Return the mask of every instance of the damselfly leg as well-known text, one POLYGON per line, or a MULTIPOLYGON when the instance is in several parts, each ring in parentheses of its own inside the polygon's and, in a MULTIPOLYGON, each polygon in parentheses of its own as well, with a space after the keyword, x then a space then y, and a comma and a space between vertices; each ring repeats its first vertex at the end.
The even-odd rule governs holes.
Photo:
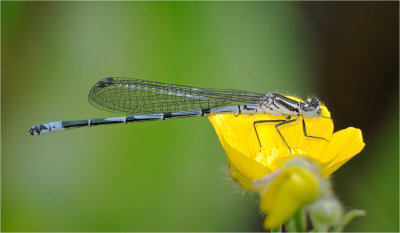
POLYGON ((279 126, 296 121, 298 120, 296 119, 292 119, 294 120, 268 120, 254 121, 253 124, 256 134, 259 143, 260 149, 261 147, 261 141, 260 141, 258 133, 256 128, 256 124, 261 123, 266 123, 277 122, 281 122, 277 124, 276 123, 275 127, 280 136, 284 142, 285 144, 288 148, 291 154, 292 152, 292 151, 290 147, 283 136, 278 128, 279 126))
MULTIPOLYGON (((256 126, 256 124, 261 123, 266 123, 277 122, 281 122, 277 124, 276 123, 275 127, 278 133, 282 139, 285 144, 288 148, 291 154, 292 154, 292 150, 288 144, 280 131, 278 127, 286 124, 294 122, 298 120, 298 118, 291 120, 268 120, 254 121, 253 124, 259 144, 259 145, 261 149, 261 141, 260 141, 256 126)), ((303 131, 305 137, 307 137, 317 139, 321 139, 329 142, 330 141, 322 137, 308 135, 307 132, 305 122, 303 117, 302 121, 303 131)))
POLYGON ((302 121, 303 129, 304 136, 307 137, 318 139, 321 139, 329 142, 330 141, 322 137, 308 135, 306 131, 305 121, 303 117, 302 121))

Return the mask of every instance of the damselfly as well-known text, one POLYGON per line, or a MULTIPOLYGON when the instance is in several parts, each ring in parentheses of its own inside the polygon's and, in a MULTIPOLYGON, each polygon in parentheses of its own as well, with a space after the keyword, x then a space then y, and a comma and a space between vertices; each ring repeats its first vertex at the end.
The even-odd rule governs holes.
POLYGON ((277 93, 272 92, 263 94, 241 90, 201 88, 136 79, 110 77, 99 81, 91 88, 88 99, 91 104, 100 109, 112 112, 131 115, 133 116, 72 121, 61 121, 33 126, 30 130, 30 135, 40 135, 72 128, 110 124, 126 123, 144 121, 162 120, 185 117, 204 116, 210 114, 225 114, 227 113, 253 115, 251 114, 270 114, 278 116, 282 116, 286 119, 276 120, 255 121, 253 125, 260 147, 261 143, 257 131, 256 125, 262 123, 276 122, 275 128, 286 145, 291 152, 290 147, 279 129, 282 125, 297 121, 302 117, 303 128, 303 132, 306 137, 327 140, 321 137, 307 135, 304 118, 321 117, 320 101, 316 98, 308 99, 304 102, 294 100, 277 93))

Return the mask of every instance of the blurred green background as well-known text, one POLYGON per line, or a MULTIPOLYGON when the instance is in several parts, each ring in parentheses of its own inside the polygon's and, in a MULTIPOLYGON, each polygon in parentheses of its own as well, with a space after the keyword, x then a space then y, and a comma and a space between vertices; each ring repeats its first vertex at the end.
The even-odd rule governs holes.
POLYGON ((332 176, 335 191, 347 209, 358 208, 368 210, 368 217, 357 219, 347 231, 399 231, 399 109, 398 2, 331 2, 327 3, 311 2, 2 2, 1 8, 1 231, 10 231, 262 231, 263 216, 259 213, 257 196, 245 193, 228 179, 225 154, 210 123, 204 118, 197 118, 78 129, 39 137, 28 136, 31 125, 62 120, 75 120, 118 116, 94 108, 87 101, 88 90, 100 79, 111 76, 132 77, 164 82, 204 87, 242 89, 260 92, 274 91, 305 97, 312 95, 320 97, 331 110, 338 130, 352 125, 363 129, 366 145, 364 150, 332 176))

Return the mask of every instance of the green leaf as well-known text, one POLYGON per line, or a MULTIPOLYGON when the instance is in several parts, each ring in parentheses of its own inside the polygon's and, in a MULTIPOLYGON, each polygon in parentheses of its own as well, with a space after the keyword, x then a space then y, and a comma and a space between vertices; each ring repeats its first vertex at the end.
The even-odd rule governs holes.
POLYGON ((360 216, 364 216, 366 215, 366 211, 364 210, 359 210, 355 209, 357 210, 352 210, 346 213, 336 226, 334 226, 331 232, 339 232, 343 231, 343 228, 348 224, 355 218, 360 216))

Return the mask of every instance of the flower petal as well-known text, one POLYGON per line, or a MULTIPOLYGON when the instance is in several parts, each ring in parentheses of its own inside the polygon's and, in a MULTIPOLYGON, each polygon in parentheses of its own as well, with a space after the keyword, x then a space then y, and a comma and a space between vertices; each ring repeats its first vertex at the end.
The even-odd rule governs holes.
POLYGON ((325 156, 331 156, 331 162, 325 166, 322 170, 323 175, 326 177, 330 175, 345 163, 357 154, 364 148, 365 144, 363 141, 362 133, 360 129, 350 127, 339 131, 334 134, 331 142, 329 145, 328 150, 325 156))
MULTIPOLYGON (((321 168, 325 177, 326 177, 336 170, 356 154, 360 152, 365 145, 362 140, 362 135, 360 129, 350 128, 346 129, 333 134, 334 128, 330 113, 325 106, 321 106, 322 117, 308 118, 304 118, 304 123, 305 127, 303 127, 303 118, 299 117, 297 121, 278 125, 287 119, 282 116, 278 116, 267 114, 241 115, 229 114, 210 114, 209 119, 213 125, 224 148, 228 156, 228 161, 231 165, 230 174, 233 179, 238 180, 239 183, 246 188, 251 189, 251 181, 279 168, 289 159, 295 156, 305 156, 317 163, 321 168), (309 136, 320 137, 315 138, 309 136)), ((288 96, 289 98, 300 101, 298 98, 288 96)), ((292 116, 291 120, 296 119, 292 116)))
MULTIPOLYGON (((222 114, 220 115, 211 115, 209 118, 215 128, 222 145, 228 156, 227 159, 230 166, 229 173, 232 179, 236 181, 242 186, 247 189, 252 190, 253 188, 253 182, 254 180, 262 177, 271 172, 269 168, 256 161, 249 156, 249 151, 253 149, 248 147, 246 148, 239 146, 235 148, 231 146, 232 144, 236 145, 240 145, 246 142, 246 138, 241 137, 242 135, 232 132, 230 127, 225 128, 228 121, 223 121, 232 114, 222 114), (240 147, 245 153, 247 150, 247 154, 239 151, 240 147), (231 142, 235 140, 235 144, 231 142)), ((241 124, 238 124, 237 126, 241 131, 241 124)), ((243 135, 246 136, 246 131, 243 135)))
MULTIPOLYGON (((209 119, 217 133, 223 147, 227 153, 230 164, 237 169, 245 168, 239 172, 248 178, 246 179, 259 178, 267 172, 274 171, 294 155, 306 155, 312 158, 318 158, 320 154, 326 150, 328 142, 324 140, 307 137, 304 134, 303 125, 301 120, 281 125, 278 130, 282 134, 282 138, 278 132, 276 126, 279 122, 262 122, 255 124, 253 122, 266 121, 284 121, 285 117, 266 114, 244 115, 235 116, 235 114, 211 114, 209 119), (249 175, 254 173, 249 165, 257 163, 267 167, 261 172, 256 171, 257 175, 249 175), (294 153, 291 154, 285 142, 286 141, 294 153), (248 165, 244 166, 237 165, 241 163, 248 165), (255 163, 247 161, 248 159, 253 160, 255 163), (257 131, 260 142, 258 141, 256 131, 257 131)), ((323 118, 305 119, 306 131, 308 135, 322 137, 329 140, 332 136, 333 128, 333 124, 331 119, 323 118)), ((323 115, 329 117, 330 113, 325 107, 321 107, 323 115)), ((253 166, 259 167, 258 164, 253 166)), ((261 170, 256 168, 255 170, 261 170)))

